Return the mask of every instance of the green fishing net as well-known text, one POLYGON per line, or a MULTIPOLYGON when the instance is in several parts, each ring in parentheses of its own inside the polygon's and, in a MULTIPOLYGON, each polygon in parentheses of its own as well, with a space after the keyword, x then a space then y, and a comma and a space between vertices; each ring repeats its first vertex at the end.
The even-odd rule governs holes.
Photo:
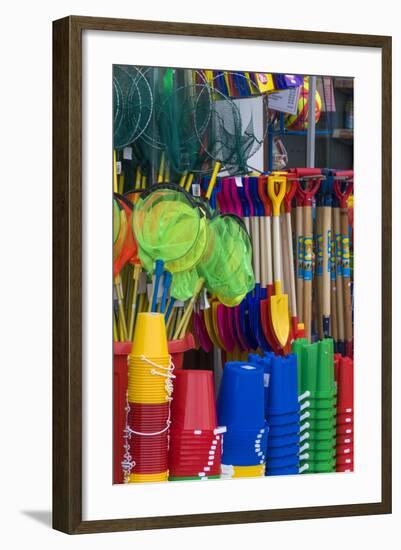
POLYGON ((242 83, 252 93, 247 97, 231 98, 217 88, 213 88, 212 99, 210 114, 206 128, 200 128, 195 119, 195 126, 199 140, 204 151, 215 161, 219 161, 230 174, 243 174, 248 172, 250 167, 248 161, 258 150, 263 143, 266 133, 266 127, 263 123, 264 113, 267 109, 267 103, 260 93, 253 81, 238 73, 227 73, 231 78, 235 78, 237 86, 242 83))
MULTIPOLYGON (((203 136, 209 124, 212 100, 210 88, 203 85, 190 85, 176 88, 166 95, 160 106, 157 120, 161 138, 165 145, 166 158, 169 164, 172 175, 179 176, 187 172, 198 172, 202 170, 204 162, 209 157, 205 153, 199 140, 199 136, 203 136)), ((210 169, 210 161, 206 169, 210 169)))
POLYGON ((144 256, 144 264, 148 263, 149 259, 153 262, 158 259, 165 263, 165 268, 171 271, 183 271, 192 266, 187 255, 193 254, 196 259, 203 253, 196 246, 199 241, 204 248, 206 227, 199 210, 189 194, 179 188, 171 185, 156 185, 141 195, 134 208, 133 223, 133 230, 138 243, 140 260, 144 256))
POLYGON ((130 145, 138 139, 146 129, 149 124, 153 111, 153 95, 148 81, 142 72, 138 67, 126 65, 113 65, 113 134, 114 148, 118 150, 130 145))
POLYGON ((248 292, 254 288, 255 282, 252 266, 252 249, 250 239, 245 227, 240 219, 233 215, 221 215, 212 219, 209 224, 209 236, 207 248, 197 268, 199 275, 205 279, 205 284, 209 291, 215 294, 223 304, 230 306, 238 305, 248 292))
POLYGON ((174 273, 172 278, 171 291, 171 295, 176 299, 181 301, 185 301, 191 298, 194 294, 196 288, 198 284, 200 277, 195 267, 189 271, 174 273))

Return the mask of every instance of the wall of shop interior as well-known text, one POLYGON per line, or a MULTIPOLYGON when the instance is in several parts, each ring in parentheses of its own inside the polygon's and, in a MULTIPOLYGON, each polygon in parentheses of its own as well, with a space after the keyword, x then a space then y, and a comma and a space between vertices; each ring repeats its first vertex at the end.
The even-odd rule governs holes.
MULTIPOLYGON (((33 2, 15 0, 2 8, 2 85, 0 89, 2 171, 0 214, 2 245, 1 296, 2 344, 0 353, 2 396, 0 402, 2 423, 1 480, 1 539, 5 548, 18 549, 31 545, 42 550, 72 548, 120 549, 137 548, 189 549, 212 548, 241 549, 249 547, 318 550, 398 548, 401 520, 401 406, 399 357, 394 356, 394 512, 392 516, 351 518, 237 526, 70 537, 50 530, 51 482, 51 134, 51 20, 70 14, 288 28, 393 35, 394 159, 393 173, 400 174, 401 122, 401 47, 400 22, 395 1, 385 0, 362 12, 359 3, 346 0, 334 0, 328 5, 320 1, 289 0, 280 4, 258 0, 236 3, 231 0, 192 2, 153 0, 141 3, 130 0, 68 0, 33 2), (25 224, 16 224, 13 196, 15 185, 23 198, 18 201, 18 212, 25 224)), ((400 250, 395 243, 393 281, 401 279, 400 250)), ((400 307, 394 309, 394 342, 400 331, 400 307)), ((394 211, 394 235, 401 235, 401 218, 399 210, 394 211)), ((395 177, 394 204, 399 206, 401 198, 400 185, 395 177)), ((401 293, 398 285, 394 287, 394 304, 401 303, 401 293)))

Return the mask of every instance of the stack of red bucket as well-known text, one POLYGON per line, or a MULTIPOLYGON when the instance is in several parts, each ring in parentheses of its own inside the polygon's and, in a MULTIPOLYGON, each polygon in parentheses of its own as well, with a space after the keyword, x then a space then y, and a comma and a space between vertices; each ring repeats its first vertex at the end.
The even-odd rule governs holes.
MULTIPOLYGON (((128 376, 128 356, 131 352, 132 342, 114 342, 114 362, 113 401, 114 405, 113 416, 113 483, 124 483, 124 471, 128 471, 130 465, 125 458, 127 447, 127 431, 126 427, 127 421, 127 398, 128 376)), ((175 369, 182 368, 184 355, 185 351, 195 348, 195 341, 192 333, 187 333, 182 339, 174 340, 168 342, 168 352, 170 353, 175 369)))
POLYGON ((168 432, 170 424, 170 403, 172 387, 172 367, 168 351, 164 315, 157 313, 139 313, 135 329, 132 351, 128 358, 128 390, 127 413, 126 444, 123 466, 126 473, 124 481, 133 482, 155 482, 168 481, 168 432))
POLYGON ((335 357, 335 372, 337 384, 337 407, 336 446, 336 472, 352 472, 354 469, 354 412, 353 373, 353 359, 336 354, 335 357))
POLYGON ((128 377, 127 358, 131 350, 132 345, 131 342, 114 342, 113 388, 113 484, 124 483, 124 473, 122 465, 124 460, 125 444, 126 422, 126 398, 128 382, 128 377))
POLYGON ((217 421, 213 375, 212 371, 198 370, 179 370, 175 372, 174 389, 174 397, 171 408, 171 421, 169 459, 169 481, 176 481, 192 479, 203 480, 220 477, 222 439, 221 430, 217 426, 217 421))

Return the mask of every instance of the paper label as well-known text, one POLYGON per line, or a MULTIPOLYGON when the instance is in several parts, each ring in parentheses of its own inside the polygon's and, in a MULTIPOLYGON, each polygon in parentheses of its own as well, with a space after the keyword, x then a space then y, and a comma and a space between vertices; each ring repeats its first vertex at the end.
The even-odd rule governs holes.
POLYGON ((313 242, 311 237, 304 237, 304 250, 303 273, 303 278, 308 281, 312 279, 312 252, 313 242))
POLYGON ((147 286, 147 296, 149 303, 152 299, 152 295, 153 283, 148 283, 147 286))
POLYGON ((138 294, 143 294, 146 292, 147 282, 147 276, 145 272, 143 271, 139 274, 138 283, 138 294))
POLYGON ((292 87, 282 91, 274 92, 268 95, 268 107, 277 111, 288 113, 293 115, 297 114, 298 107, 298 103, 300 92, 300 87, 292 87))
POLYGON ((298 257, 297 274, 298 278, 303 278, 303 249, 304 251, 303 242, 303 237, 301 236, 299 237, 298 238, 298 247, 297 245, 298 253, 298 257))
POLYGON ((132 147, 125 147, 123 150, 123 159, 130 160, 132 160, 132 147))
POLYGON ((242 177, 235 177, 235 180, 236 186, 242 188, 243 186, 242 177))
POLYGON ((208 301, 207 297, 207 293, 206 289, 203 289, 200 296, 200 301, 199 306, 201 310, 209 309, 210 308, 210 304, 208 301))
POLYGON ((331 230, 328 230, 327 233, 327 252, 328 258, 327 267, 326 265, 327 272, 331 273, 331 248, 332 244, 331 237, 331 230))
POLYGON ((192 195, 196 197, 200 197, 201 195, 201 188, 199 184, 197 183, 193 183, 192 186, 192 195))
POLYGON ((337 276, 342 277, 343 272, 342 267, 342 238, 341 234, 337 234, 335 235, 336 247, 336 268, 337 276))
POLYGON ((323 235, 319 233, 316 237, 316 272, 317 276, 322 276, 323 274, 323 235))
POLYGON ((335 280, 336 276, 336 249, 334 237, 334 233, 330 233, 331 238, 330 251, 330 275, 331 280, 335 280))
POLYGON ((342 271, 343 277, 347 277, 349 278, 351 274, 350 263, 350 253, 349 240, 348 236, 343 236, 342 239, 342 271))
POLYGON ((122 171, 122 163, 121 161, 117 161, 116 164, 116 171, 117 175, 121 175, 122 171))

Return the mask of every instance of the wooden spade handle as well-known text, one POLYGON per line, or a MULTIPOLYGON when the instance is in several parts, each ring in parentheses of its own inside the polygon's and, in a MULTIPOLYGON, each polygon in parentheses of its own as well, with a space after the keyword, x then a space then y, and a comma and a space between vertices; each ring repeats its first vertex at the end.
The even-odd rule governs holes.
MULTIPOLYGON (((283 293, 288 294, 290 293, 289 269, 288 258, 288 250, 287 229, 286 225, 285 214, 282 212, 280 215, 280 235, 281 253, 282 269, 281 267, 282 275, 282 289, 283 293)), ((291 303, 291 299, 289 296, 289 308, 292 312, 291 303)))
POLYGON ((344 307, 345 335, 345 339, 347 342, 351 342, 353 337, 352 330, 352 313, 351 292, 350 283, 351 285, 350 268, 350 254, 349 245, 348 222, 348 212, 347 208, 342 208, 340 216, 341 218, 342 252, 343 272, 343 285, 344 307))
POLYGON ((253 254, 253 259, 255 280, 256 284, 260 283, 260 253, 259 230, 259 218, 255 216, 250 217, 251 225, 252 244, 253 254))
POLYGON ((303 209, 301 206, 297 206, 295 210, 296 222, 295 220, 296 228, 296 244, 295 242, 296 250, 296 296, 298 308, 298 316, 299 322, 303 322, 303 278, 300 274, 300 270, 302 273, 303 267, 303 209))
POLYGON ((324 317, 330 317, 330 259, 331 237, 331 208, 326 206, 327 207, 323 207, 323 221, 322 225, 323 241, 323 298, 322 302, 323 306, 322 311, 324 317))
POLYGON ((321 206, 317 206, 316 211, 316 244, 315 267, 315 272, 316 276, 314 281, 315 285, 316 306, 318 338, 323 339, 323 296, 323 239, 323 210, 321 206))
POLYGON ((338 342, 344 342, 344 313, 343 290, 342 265, 342 257, 341 234, 340 213, 339 208, 333 208, 335 250, 336 256, 336 287, 337 309, 338 342))
POLYGON ((289 266, 289 286, 290 306, 291 312, 293 317, 297 317, 297 306, 295 286, 295 278, 294 263, 293 248, 292 233, 291 216, 290 212, 286 212, 285 215, 287 239, 288 260, 289 266))
POLYGON ((336 278, 335 265, 336 259, 335 238, 333 216, 334 209, 331 209, 331 254, 330 256, 331 268, 330 276, 331 282, 331 335, 336 343, 338 339, 338 324, 337 313, 336 278))
POLYGON ((264 289, 267 285, 267 246, 270 246, 270 241, 268 245, 267 242, 266 225, 268 220, 265 216, 260 218, 259 231, 260 229, 260 261, 261 281, 261 285, 264 289))
POLYGON ((282 276, 281 269, 281 257, 280 234, 280 227, 279 216, 273 216, 273 268, 274 274, 275 294, 282 294, 281 287, 282 276), (277 292, 278 288, 279 285, 279 292, 277 292))
POLYGON ((303 206, 304 221, 304 273, 303 312, 306 338, 311 341, 312 304, 312 229, 312 206, 303 206))
POLYGON ((267 275, 267 284, 268 286, 273 284, 273 271, 272 248, 272 236, 271 219, 270 215, 265 218, 266 242, 266 253, 267 275))

